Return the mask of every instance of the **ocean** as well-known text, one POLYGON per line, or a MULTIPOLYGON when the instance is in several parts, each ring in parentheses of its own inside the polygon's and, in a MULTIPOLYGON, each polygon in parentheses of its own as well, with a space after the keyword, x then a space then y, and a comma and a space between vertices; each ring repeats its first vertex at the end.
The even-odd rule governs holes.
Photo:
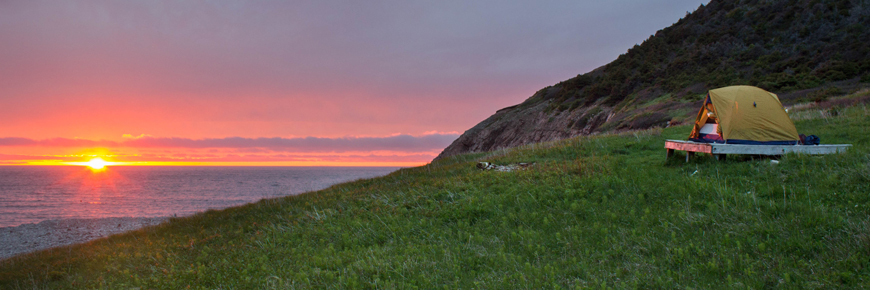
POLYGON ((97 172, 85 166, 0 166, 0 228, 51 220, 104 218, 115 217, 151 217, 184 216, 211 209, 220 209, 244 204, 264 199, 291 195, 323 189, 335 184, 365 178, 382 176, 398 169, 394 167, 203 167, 111 166, 97 172))

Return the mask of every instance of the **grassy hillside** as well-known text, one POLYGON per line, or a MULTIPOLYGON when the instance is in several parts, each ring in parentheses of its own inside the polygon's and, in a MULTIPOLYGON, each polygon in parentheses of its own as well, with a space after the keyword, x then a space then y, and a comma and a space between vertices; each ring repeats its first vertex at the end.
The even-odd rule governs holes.
POLYGON ((870 120, 866 105, 792 111, 799 132, 819 135, 824 143, 851 143, 855 146, 846 154, 822 156, 786 155, 775 166, 767 159, 733 158, 721 163, 704 156, 685 164, 680 158, 665 162, 664 139, 684 139, 691 129, 683 126, 614 135, 576 138, 514 149, 446 158, 427 166, 401 170, 384 177, 341 184, 322 191, 173 219, 167 224, 78 245, 25 255, 0 262, 0 289, 52 289, 75 288, 205 289, 384 288, 458 289, 625 288, 807 288, 870 287, 870 137, 866 133, 870 120), (483 160, 497 163, 536 162, 529 170, 514 172, 479 171, 474 164, 483 160))

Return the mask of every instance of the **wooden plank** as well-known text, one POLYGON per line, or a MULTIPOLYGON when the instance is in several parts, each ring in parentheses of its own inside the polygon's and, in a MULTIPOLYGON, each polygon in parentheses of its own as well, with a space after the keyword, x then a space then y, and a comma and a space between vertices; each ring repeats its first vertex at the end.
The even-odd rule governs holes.
POLYGON ((812 155, 829 154, 844 152, 852 145, 848 144, 822 145, 753 145, 731 144, 711 144, 711 153, 716 154, 741 154, 764 155, 782 155, 790 153, 808 154, 812 155))
POLYGON ((708 153, 712 153, 711 148, 711 144, 707 143, 701 143, 688 141, 672 140, 666 140, 665 144, 665 148, 683 151, 692 152, 708 153))
POLYGON ((694 155, 694 152, 703 153, 710 153, 718 160, 724 160, 726 154, 776 155, 782 155, 792 153, 815 155, 840 153, 845 151, 853 145, 849 144, 802 145, 758 145, 705 143, 679 140, 666 140, 665 147, 668 151, 668 159, 673 155, 673 150, 687 151, 686 157, 687 161, 694 155))

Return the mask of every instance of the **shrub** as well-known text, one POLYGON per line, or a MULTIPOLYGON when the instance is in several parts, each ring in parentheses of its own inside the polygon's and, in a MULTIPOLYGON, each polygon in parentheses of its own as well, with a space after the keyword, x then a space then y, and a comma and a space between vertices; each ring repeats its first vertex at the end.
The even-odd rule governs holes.
POLYGON ((835 81, 844 80, 848 78, 848 76, 844 73, 838 70, 830 70, 832 71, 828 71, 825 75, 826 79, 830 80, 831 81, 835 81))
POLYGON ((809 94, 808 97, 810 100, 816 103, 820 103, 826 101, 829 97, 842 95, 846 93, 838 87, 833 86, 825 89, 819 90, 809 94))

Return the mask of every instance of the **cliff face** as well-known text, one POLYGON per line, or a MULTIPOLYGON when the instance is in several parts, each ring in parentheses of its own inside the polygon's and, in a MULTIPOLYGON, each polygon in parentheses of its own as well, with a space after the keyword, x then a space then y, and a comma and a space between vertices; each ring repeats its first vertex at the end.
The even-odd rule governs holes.
MULTIPOLYGON (((550 140, 555 140, 590 132, 584 128, 579 129, 570 127, 572 120, 577 117, 578 112, 562 112, 554 114, 547 114, 544 110, 549 102, 539 102, 526 107, 516 106, 501 109, 485 120, 468 130, 441 153, 436 159, 448 156, 470 152, 481 152, 550 140)), ((606 118, 606 113, 602 112, 595 115, 596 120, 606 118)))
POLYGON ((652 105, 646 108, 656 112, 629 116, 627 113, 617 113, 613 107, 602 104, 596 104, 570 110, 554 110, 552 96, 561 89, 557 87, 548 87, 521 104, 501 109, 493 115, 466 131, 440 154, 435 159, 471 152, 483 152, 535 143, 562 139, 580 135, 588 135, 597 132, 621 130, 643 129, 653 127, 662 127, 683 121, 672 118, 669 114, 656 111, 665 111, 679 110, 687 112, 694 110, 691 104, 683 103, 664 103, 652 105))
POLYGON ((659 31, 641 44, 635 46, 609 64, 597 69, 540 90, 521 104, 505 108, 468 130, 442 152, 436 159, 463 153, 487 151, 599 132, 656 127, 691 120, 707 90, 730 85, 754 85, 779 94, 784 103, 818 101, 870 81, 870 13, 870 0, 768 0, 713 0, 669 27, 659 31))

